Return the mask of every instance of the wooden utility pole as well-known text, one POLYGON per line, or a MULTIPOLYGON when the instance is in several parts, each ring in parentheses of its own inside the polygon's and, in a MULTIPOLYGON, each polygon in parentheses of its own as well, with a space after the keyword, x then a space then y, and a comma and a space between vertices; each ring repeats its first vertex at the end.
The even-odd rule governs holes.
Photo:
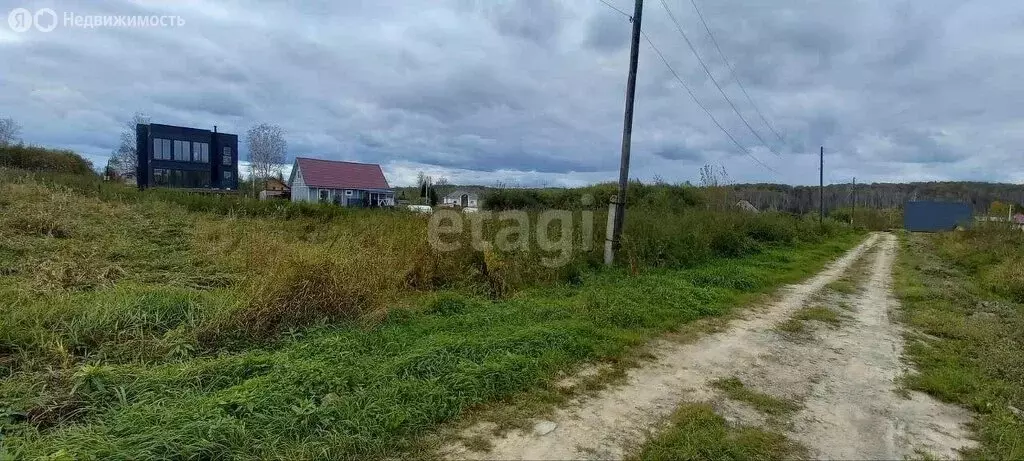
POLYGON ((854 176, 853 181, 853 208, 851 216, 851 228, 855 223, 855 217, 857 206, 857 196, 856 179, 854 176))
POLYGON ((820 175, 819 196, 819 224, 823 227, 824 207, 824 185, 823 154, 823 146, 821 146, 820 151, 820 164, 819 171, 820 175))
POLYGON ((643 0, 636 0, 632 22, 632 31, 629 70, 627 84, 623 133, 622 138, 619 183, 619 190, 614 203, 614 216, 609 217, 613 222, 611 236, 606 238, 605 259, 605 265, 611 265, 614 261, 614 253, 618 251, 621 244, 621 237, 624 220, 625 204, 627 199, 628 175, 634 107, 636 78, 638 63, 638 50, 641 32, 641 21, 643 5, 643 0))

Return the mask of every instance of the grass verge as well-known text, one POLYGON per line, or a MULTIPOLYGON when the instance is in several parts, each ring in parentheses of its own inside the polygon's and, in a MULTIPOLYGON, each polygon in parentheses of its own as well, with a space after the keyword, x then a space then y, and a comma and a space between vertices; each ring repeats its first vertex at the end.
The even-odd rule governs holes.
POLYGON ((374 325, 340 324, 292 331, 272 347, 254 348, 162 363, 92 364, 55 377, 17 372, 0 385, 3 406, 13 415, 4 427, 4 448, 15 458, 33 458, 63 452, 76 457, 161 458, 356 458, 396 456, 411 451, 425 434, 469 410, 505 399, 531 398, 551 387, 561 372, 589 362, 621 359, 653 336, 679 328, 696 319, 723 315, 744 301, 810 275, 861 239, 847 234, 825 243, 770 249, 754 256, 720 261, 682 270, 651 270, 631 277, 617 270, 585 274, 580 283, 524 290, 508 299, 496 301, 454 293, 425 296, 412 310, 393 310, 385 322, 374 325), (74 422, 48 428, 30 424, 23 415, 33 408, 60 408, 61 402, 71 402, 66 411, 74 411, 74 422), (50 388, 55 394, 39 393, 49 378, 68 383, 67 387, 50 388))
POLYGON ((1019 262, 1024 254, 1024 236, 1020 231, 982 229, 946 234, 910 234, 901 236, 901 247, 895 270, 895 287, 902 304, 901 320, 912 328, 907 334, 906 356, 914 365, 917 372, 906 377, 904 383, 907 388, 928 393, 944 401, 963 405, 976 412, 975 430, 980 442, 979 447, 965 454, 967 458, 988 459, 1024 459, 1024 419, 1010 408, 1024 409, 1024 300, 1016 297, 1012 287, 1024 286, 1024 274, 1004 270, 1007 265, 1019 262))

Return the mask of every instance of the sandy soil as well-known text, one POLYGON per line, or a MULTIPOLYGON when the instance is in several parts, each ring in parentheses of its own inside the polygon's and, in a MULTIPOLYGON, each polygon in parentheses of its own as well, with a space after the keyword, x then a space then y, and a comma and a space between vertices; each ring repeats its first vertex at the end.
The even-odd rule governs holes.
MULTIPOLYGON (((944 458, 956 457, 958 448, 972 445, 966 426, 972 416, 963 409, 938 402, 921 393, 898 393, 895 380, 909 370, 900 360, 902 345, 900 327, 891 321, 890 312, 898 306, 891 294, 891 270, 897 246, 895 237, 890 234, 875 234, 808 281, 782 289, 777 301, 731 323, 726 330, 687 344, 662 341, 652 347, 654 359, 630 371, 625 383, 557 410, 549 420, 536 420, 533 431, 516 431, 491 439, 492 450, 480 453, 456 444, 442 450, 446 456, 459 459, 621 459, 662 426, 677 406, 686 402, 711 402, 722 417, 739 424, 765 426, 781 432, 807 446, 814 458, 845 459, 898 459, 925 453, 944 458), (829 283, 841 277, 860 256, 872 258, 858 293, 851 296, 843 323, 837 328, 818 325, 811 340, 795 340, 774 328, 812 300, 829 283), (737 377, 748 387, 773 396, 798 401, 803 408, 784 421, 766 417, 743 403, 729 400, 708 383, 724 377, 737 377), (865 253, 874 246, 878 251, 865 253)), ((466 430, 465 437, 486 433, 486 422, 466 430)))

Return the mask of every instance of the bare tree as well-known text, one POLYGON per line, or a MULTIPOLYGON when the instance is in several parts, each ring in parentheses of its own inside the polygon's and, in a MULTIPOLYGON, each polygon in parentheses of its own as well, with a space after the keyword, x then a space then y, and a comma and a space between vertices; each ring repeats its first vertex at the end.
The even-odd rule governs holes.
POLYGON ((123 126, 118 147, 112 151, 108 165, 118 176, 129 178, 134 178, 138 167, 136 126, 139 124, 149 124, 151 118, 137 111, 123 126))
POLYGON ((272 177, 281 170, 281 166, 285 160, 287 145, 284 139, 284 133, 280 126, 266 123, 261 123, 249 129, 246 136, 249 152, 250 171, 253 177, 263 179, 272 177))
POLYGON ((12 118, 0 118, 0 146, 5 146, 15 144, 20 142, 20 138, 21 126, 12 118))

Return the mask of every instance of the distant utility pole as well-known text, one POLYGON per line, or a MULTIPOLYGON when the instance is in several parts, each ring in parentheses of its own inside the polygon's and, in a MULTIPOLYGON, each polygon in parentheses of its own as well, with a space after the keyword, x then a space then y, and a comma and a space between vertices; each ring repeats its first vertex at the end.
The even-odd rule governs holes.
POLYGON ((854 176, 853 181, 853 210, 851 216, 851 228, 855 223, 855 217, 857 206, 857 196, 856 179, 854 176))
POLYGON ((624 220, 625 206, 627 197, 628 175, 634 107, 636 78, 638 63, 638 50, 641 32, 641 21, 643 6, 643 0, 636 0, 632 22, 631 50, 626 95, 623 134, 622 138, 619 183, 618 194, 615 199, 613 216, 609 216, 613 221, 611 236, 606 237, 605 254, 604 261, 606 265, 611 265, 614 261, 614 253, 618 251, 621 244, 621 237, 624 220))
POLYGON ((821 146, 820 151, 820 164, 819 171, 820 175, 819 196, 819 222, 821 226, 823 226, 824 208, 824 179, 823 160, 824 156, 823 151, 823 146, 821 146))

